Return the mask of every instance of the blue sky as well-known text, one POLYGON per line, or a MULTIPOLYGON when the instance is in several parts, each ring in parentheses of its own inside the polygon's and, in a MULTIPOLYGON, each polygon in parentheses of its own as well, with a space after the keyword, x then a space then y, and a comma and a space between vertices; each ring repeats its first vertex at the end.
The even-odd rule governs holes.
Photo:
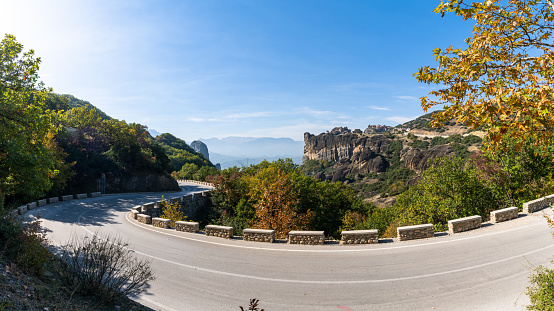
POLYGON ((417 99, 437 87, 418 83, 412 75, 420 66, 435 65, 431 50, 437 47, 464 46, 464 39, 470 36, 472 25, 454 16, 441 17, 431 11, 440 1, 393 1, 257 0, 133 1, 95 0, 85 1, 63 0, 0 0, 0 34, 11 33, 28 49, 32 48, 42 59, 40 75, 43 81, 57 93, 70 94, 89 101, 113 117, 143 124, 160 132, 169 132, 189 142, 198 138, 237 136, 288 137, 301 141, 304 132, 319 133, 337 126, 365 129, 368 124, 396 125, 424 114, 417 99))

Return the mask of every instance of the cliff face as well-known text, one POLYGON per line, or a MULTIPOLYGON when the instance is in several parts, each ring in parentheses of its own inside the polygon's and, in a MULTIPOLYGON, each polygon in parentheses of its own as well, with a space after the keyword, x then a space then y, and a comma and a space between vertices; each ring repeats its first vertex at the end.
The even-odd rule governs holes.
POLYGON ((352 132, 339 128, 327 133, 323 133, 316 136, 309 133, 304 133, 304 148, 303 163, 309 160, 327 161, 336 163, 332 169, 325 172, 318 172, 313 176, 318 179, 334 181, 344 181, 347 175, 365 175, 371 173, 384 173, 392 165, 393 157, 400 156, 401 164, 419 174, 427 168, 429 160, 454 154, 452 148, 448 145, 439 145, 426 150, 421 150, 408 145, 408 140, 401 138, 392 139, 380 134, 362 134, 360 130, 352 132))
POLYGON ((194 149, 194 151, 201 153, 205 158, 209 160, 209 154, 207 145, 205 144, 201 141, 195 140, 190 145, 190 147, 194 149))
POLYGON ((429 165, 430 160, 432 162, 435 158, 439 158, 447 156, 454 155, 454 151, 452 149, 449 145, 439 145, 434 147, 427 150, 420 150, 416 148, 410 148, 403 149, 401 159, 406 167, 418 173, 420 173, 426 169, 429 165))
POLYGON ((305 133, 304 138, 305 143, 303 161, 314 160, 323 161, 321 160, 333 161, 345 166, 345 174, 365 174, 375 172, 383 172, 388 168, 389 163, 384 155, 388 151, 390 140, 382 135, 366 136, 359 133, 342 133, 338 134, 332 133, 315 136, 309 133, 305 133))

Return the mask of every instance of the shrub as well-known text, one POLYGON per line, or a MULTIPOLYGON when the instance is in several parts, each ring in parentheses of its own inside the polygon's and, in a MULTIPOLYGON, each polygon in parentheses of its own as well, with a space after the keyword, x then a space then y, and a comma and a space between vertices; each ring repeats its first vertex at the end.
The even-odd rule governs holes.
POLYGON ((554 311, 554 269, 541 266, 536 267, 532 267, 533 274, 530 277, 531 285, 527 286, 526 294, 530 297, 531 304, 527 306, 527 310, 554 311))
POLYGON ((415 224, 434 223, 436 231, 447 230, 447 220, 476 215, 480 215, 486 219, 490 211, 498 207, 499 203, 493 192, 479 181, 474 170, 471 166, 466 166, 463 159, 456 157, 435 158, 434 164, 423 173, 423 179, 416 185, 411 187, 405 192, 398 196, 395 206, 398 210, 398 216, 397 221, 401 224, 410 223, 415 224))
POLYGON ((40 224, 40 215, 37 219, 31 222, 25 223, 20 219, 12 219, 8 217, 0 218, 0 247, 5 253, 8 258, 18 263, 23 270, 30 273, 41 274, 49 257, 49 253, 47 249, 47 239, 44 231, 40 224))
POLYGON ((69 244, 63 247, 61 257, 62 264, 58 271, 61 281, 72 290, 86 296, 96 296, 109 302, 113 302, 130 295, 135 295, 144 291, 148 282, 154 280, 154 274, 150 267, 150 262, 146 260, 140 260, 135 257, 133 251, 129 249, 127 244, 117 237, 109 236, 102 238, 96 233, 91 237, 86 236, 80 240, 74 237, 70 240, 69 244))
POLYGON ((168 219, 170 220, 170 225, 171 227, 175 227, 175 222, 178 221, 182 221, 186 219, 187 218, 183 213, 181 209, 181 205, 180 202, 169 203, 168 201, 163 201, 162 206, 162 211, 161 218, 168 219))

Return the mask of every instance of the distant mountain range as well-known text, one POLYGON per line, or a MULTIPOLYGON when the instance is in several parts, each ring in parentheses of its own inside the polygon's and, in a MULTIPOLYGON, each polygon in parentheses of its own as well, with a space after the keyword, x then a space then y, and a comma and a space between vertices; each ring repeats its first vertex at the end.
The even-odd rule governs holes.
POLYGON ((296 164, 302 164, 302 157, 304 150, 304 142, 300 141, 296 141, 290 138, 252 137, 228 137, 223 139, 214 138, 206 139, 202 138, 198 139, 207 145, 210 155, 210 161, 213 163, 220 163, 222 169, 234 166, 240 167, 258 163, 264 160, 273 161, 282 158, 291 158, 296 164))

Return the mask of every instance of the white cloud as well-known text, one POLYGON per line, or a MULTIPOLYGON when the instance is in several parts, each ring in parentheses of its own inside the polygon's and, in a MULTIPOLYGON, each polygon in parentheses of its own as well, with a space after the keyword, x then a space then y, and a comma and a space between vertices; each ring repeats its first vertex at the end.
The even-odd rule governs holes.
POLYGON ((403 100, 407 100, 418 101, 419 99, 419 98, 412 96, 394 96, 394 98, 403 100))
POLYGON ((379 110, 385 111, 389 111, 390 109, 386 107, 374 106, 369 106, 370 109, 379 110))

